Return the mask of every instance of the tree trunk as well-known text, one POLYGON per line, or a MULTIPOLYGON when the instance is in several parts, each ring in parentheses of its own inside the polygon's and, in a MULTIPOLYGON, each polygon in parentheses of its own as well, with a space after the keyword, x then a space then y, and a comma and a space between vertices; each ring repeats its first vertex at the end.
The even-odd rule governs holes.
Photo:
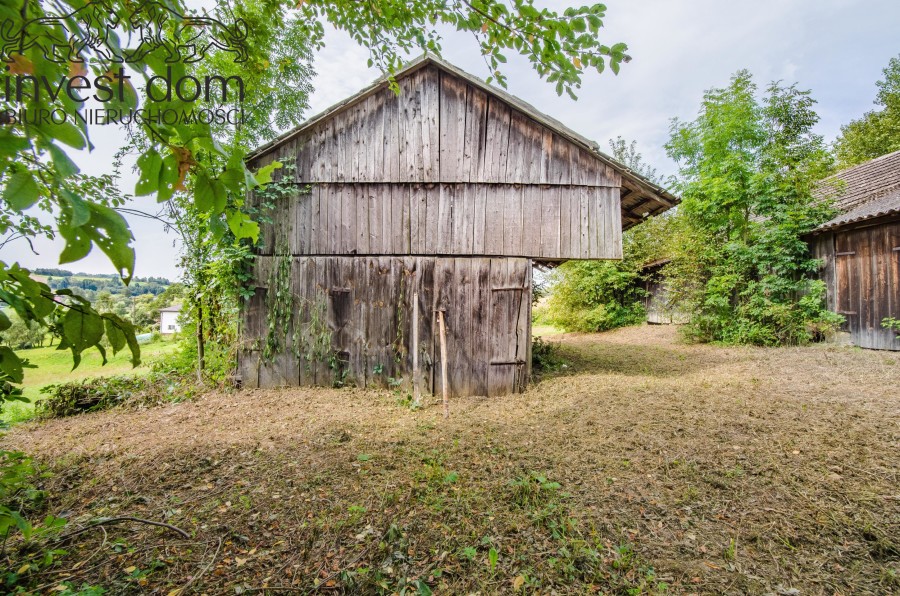
POLYGON ((197 339, 198 355, 197 370, 198 382, 202 382, 202 373, 204 366, 205 350, 203 332, 203 309, 202 302, 198 300, 197 313, 197 339))

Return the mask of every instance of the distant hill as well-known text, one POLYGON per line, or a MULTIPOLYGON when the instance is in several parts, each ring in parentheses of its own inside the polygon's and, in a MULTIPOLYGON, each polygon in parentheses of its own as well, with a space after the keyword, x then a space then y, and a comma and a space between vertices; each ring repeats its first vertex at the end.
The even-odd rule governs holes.
POLYGON ((109 274, 74 272, 57 268, 36 268, 32 270, 33 276, 47 284, 54 290, 68 288, 85 292, 99 292, 106 291, 113 295, 120 294, 135 296, 146 294, 159 295, 174 283, 165 277, 134 277, 128 286, 125 286, 117 274, 109 274))

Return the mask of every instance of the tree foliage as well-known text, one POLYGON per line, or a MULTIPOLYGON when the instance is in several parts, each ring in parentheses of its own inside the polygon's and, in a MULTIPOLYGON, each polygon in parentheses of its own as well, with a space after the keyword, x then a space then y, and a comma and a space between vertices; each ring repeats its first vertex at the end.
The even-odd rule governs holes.
POLYGON ((687 332, 697 340, 768 345, 796 344, 816 339, 834 327, 840 318, 824 309, 824 283, 814 279, 819 262, 811 257, 802 236, 834 214, 827 202, 812 197, 813 184, 831 170, 832 159, 821 137, 811 132, 818 119, 810 92, 773 82, 760 102, 756 88, 748 71, 739 71, 726 87, 707 91, 698 116, 693 122, 674 121, 667 152, 679 165, 678 189, 683 197, 674 228, 677 239, 673 261, 664 271, 673 295, 692 316, 687 332))
POLYGON ((868 112, 861 117, 842 127, 841 132, 835 143, 835 150, 840 167, 845 168, 865 162, 885 154, 900 150, 900 54, 890 60, 883 72, 883 79, 876 83, 878 90, 875 102, 881 109, 868 112))

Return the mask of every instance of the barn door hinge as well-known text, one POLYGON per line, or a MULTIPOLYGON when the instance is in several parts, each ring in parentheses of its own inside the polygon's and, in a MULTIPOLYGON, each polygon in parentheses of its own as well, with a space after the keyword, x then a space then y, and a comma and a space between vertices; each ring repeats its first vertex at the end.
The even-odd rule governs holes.
POLYGON ((848 251, 846 252, 838 252, 834 255, 837 256, 849 256, 854 255, 857 253, 854 251, 848 251))

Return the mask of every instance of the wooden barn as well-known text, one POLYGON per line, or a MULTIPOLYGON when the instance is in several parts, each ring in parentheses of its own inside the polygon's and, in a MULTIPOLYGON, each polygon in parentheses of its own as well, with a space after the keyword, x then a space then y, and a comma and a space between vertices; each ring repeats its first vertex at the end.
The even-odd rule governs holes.
POLYGON ((872 349, 900 350, 900 338, 897 333, 882 326, 882 320, 891 317, 900 320, 900 150, 843 171, 828 178, 820 185, 819 192, 823 197, 833 197, 840 214, 820 227, 808 238, 814 255, 822 259, 821 277, 827 284, 829 309, 843 315, 846 321, 844 330, 849 332, 854 345, 872 349))
POLYGON ((444 364, 451 395, 495 395, 523 391, 530 374, 532 265, 576 259, 621 259, 623 229, 672 206, 677 199, 600 152, 597 145, 514 97, 438 59, 423 56, 394 76, 401 92, 395 93, 384 78, 252 153, 248 164, 255 169, 276 160, 296 166, 278 171, 291 176, 295 192, 277 202, 272 225, 264 226, 254 272, 255 294, 243 312, 243 342, 239 357, 241 382, 248 387, 299 385, 418 386, 424 392, 440 392, 444 364), (440 318, 444 323, 446 360, 442 360, 440 318))

